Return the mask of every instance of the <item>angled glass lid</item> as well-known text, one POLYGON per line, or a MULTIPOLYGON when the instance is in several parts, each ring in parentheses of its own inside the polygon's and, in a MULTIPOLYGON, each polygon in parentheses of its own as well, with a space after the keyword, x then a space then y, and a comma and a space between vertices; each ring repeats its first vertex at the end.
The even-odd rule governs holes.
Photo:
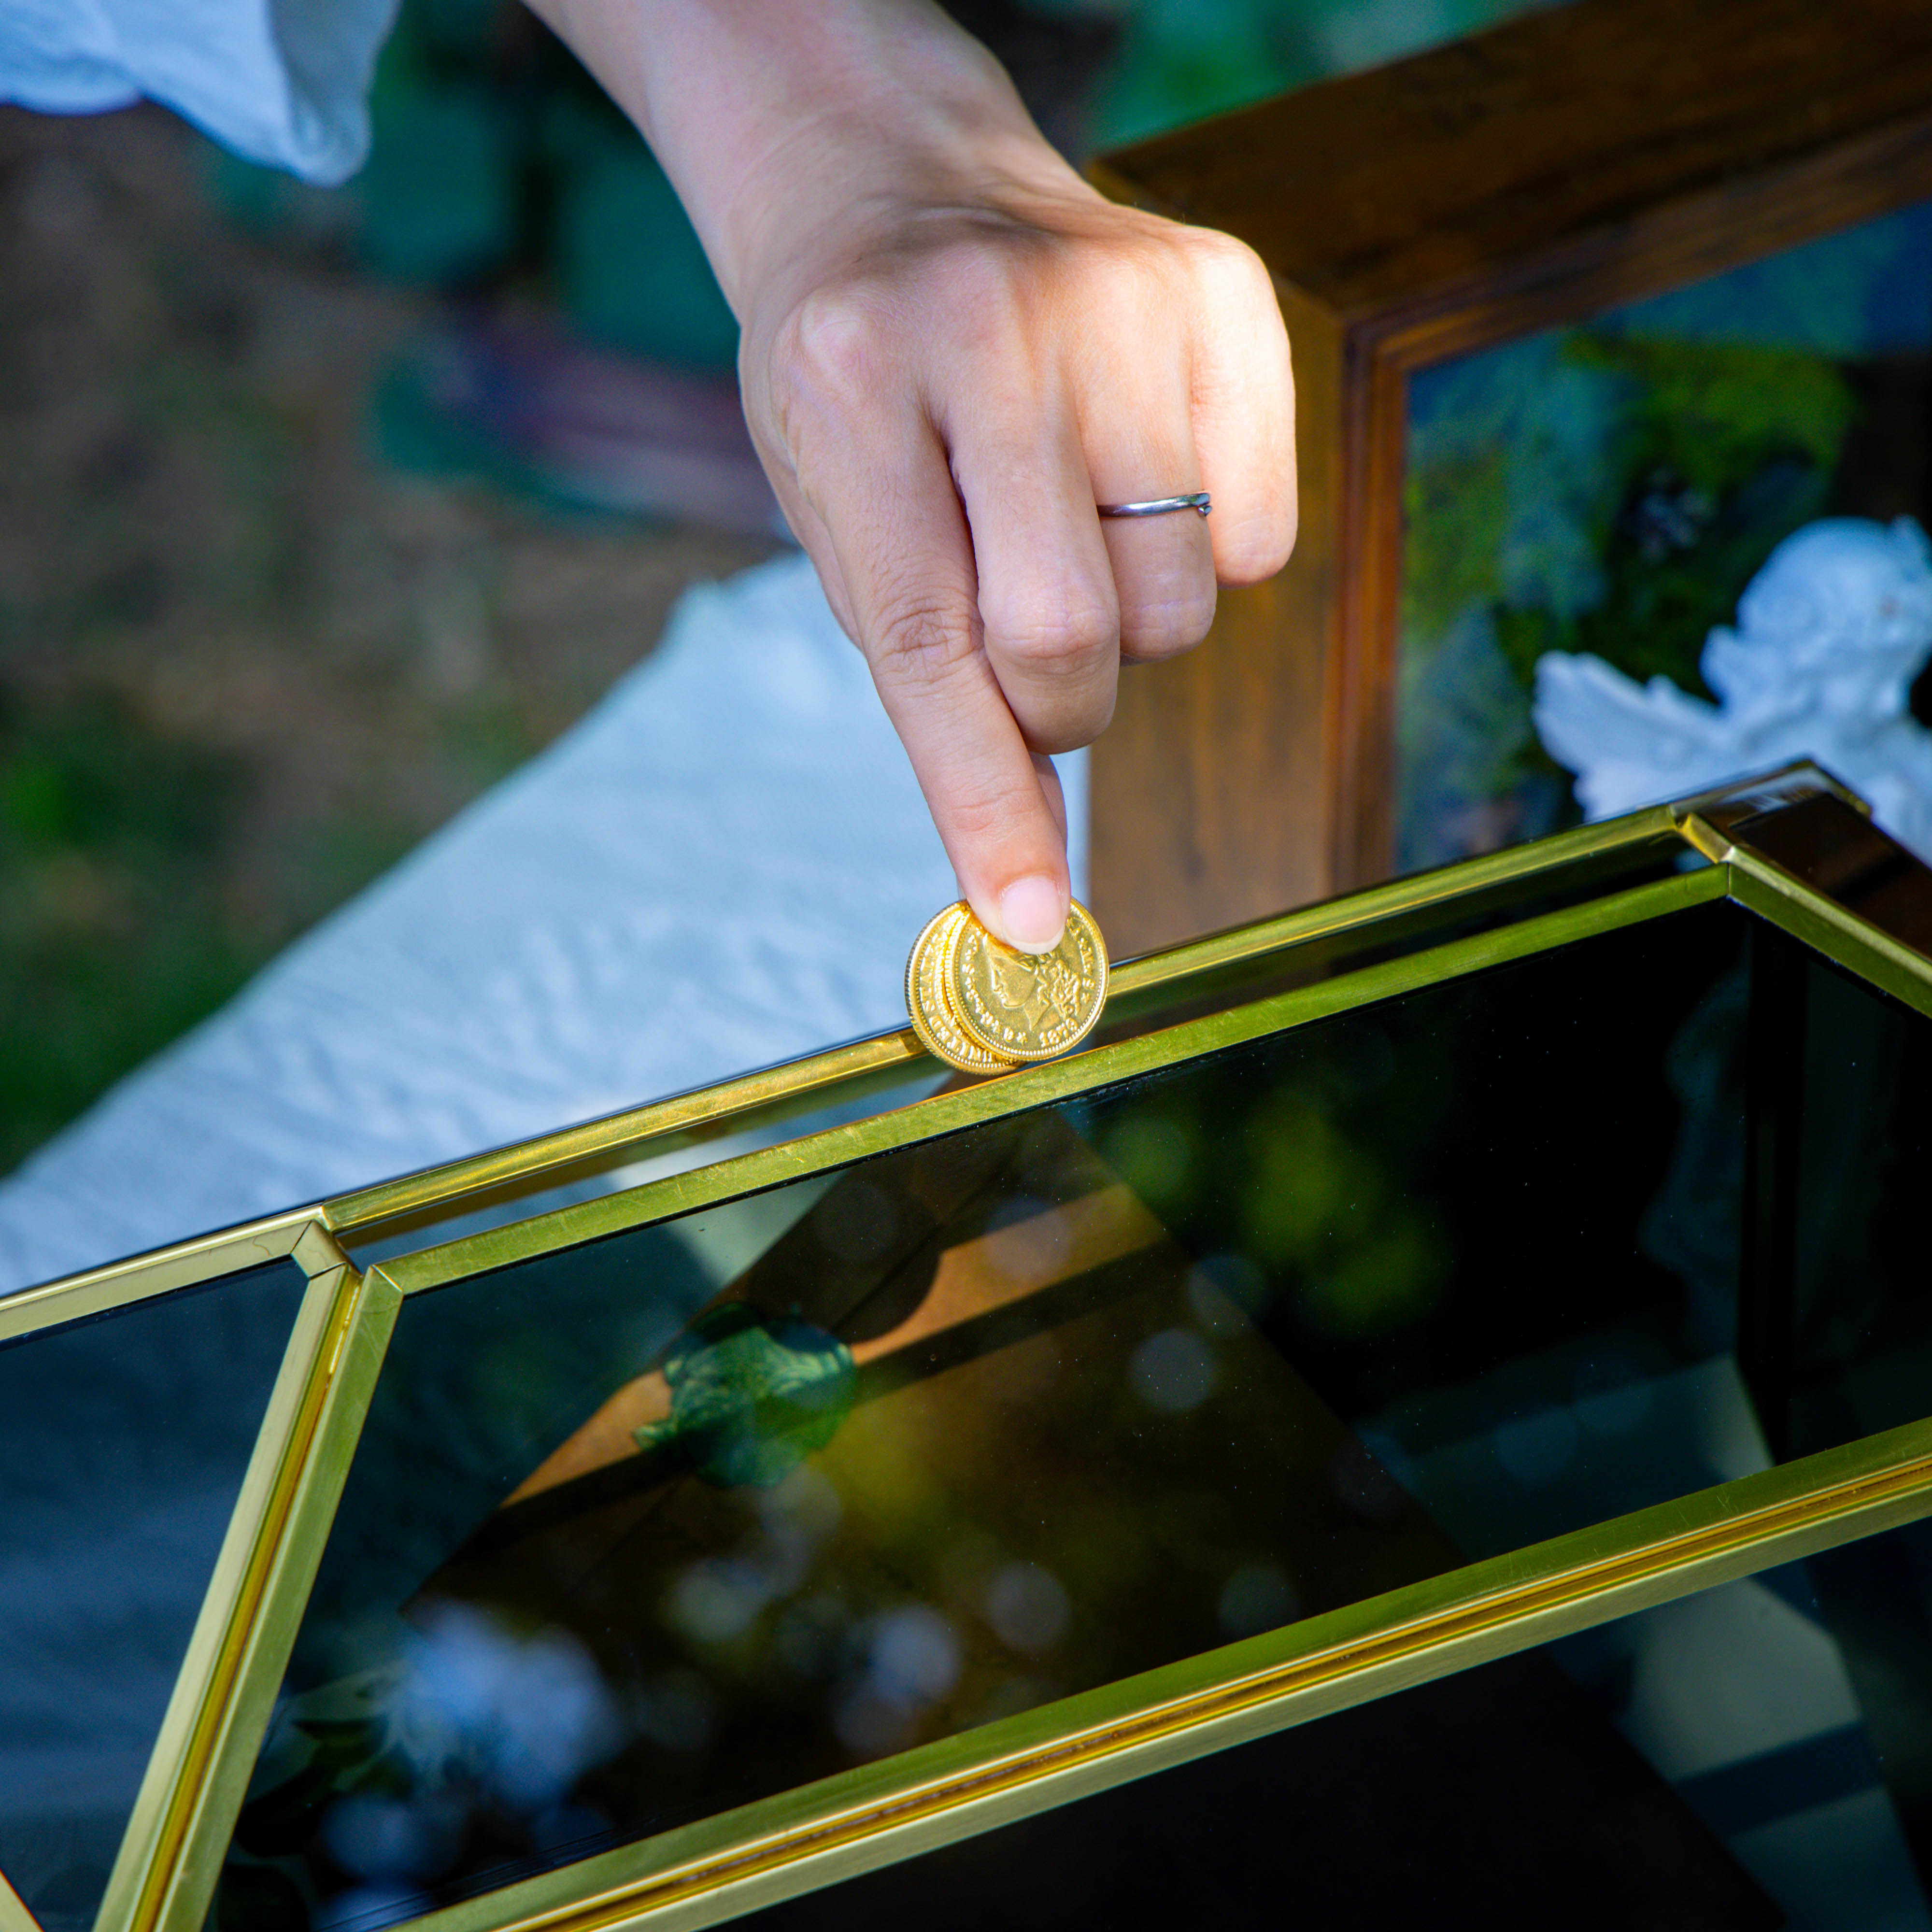
POLYGON ((1919 1343, 1910 1211, 1898 1186, 1927 1138, 1909 1100, 1932 1045, 1924 1016, 1738 902, 1740 859, 1564 902, 1504 926, 1448 905, 1432 950, 1386 949, 1375 964, 1267 992, 1084 1054, 404 1258, 386 1268, 405 1298, 215 1900, 224 1928, 383 1924, 470 1899, 476 1924, 516 1922, 538 1876, 736 1810, 748 1839, 777 1828, 795 1794, 957 1738, 1010 1737, 1181 1661, 1932 1412, 1932 1363, 1919 1343), (1817 1315, 1852 1243, 1871 1318, 1860 1327, 1817 1315), (1808 1191, 1761 1210, 1766 1179, 1804 1158, 1808 1191))

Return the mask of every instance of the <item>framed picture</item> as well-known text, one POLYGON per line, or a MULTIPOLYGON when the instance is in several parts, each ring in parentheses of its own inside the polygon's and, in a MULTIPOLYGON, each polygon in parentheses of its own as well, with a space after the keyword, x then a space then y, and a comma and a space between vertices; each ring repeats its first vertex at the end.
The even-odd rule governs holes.
POLYGON ((1191 658, 1125 674, 1115 723, 1092 754, 1092 899, 1124 952, 1184 937, 1575 822, 1569 776, 1541 749, 1530 721, 1534 664, 1546 651, 1590 652, 1639 681, 1660 674, 1700 696, 1699 652, 1781 539, 1819 517, 1928 515, 1932 476, 1932 15, 1904 0, 1822 9, 1792 0, 1728 0, 1688 10, 1660 0, 1578 0, 1386 68, 1306 89, 1105 157, 1092 172, 1115 196, 1237 234, 1274 274, 1297 360, 1301 530, 1294 559, 1274 584, 1224 596, 1214 634, 1191 658))

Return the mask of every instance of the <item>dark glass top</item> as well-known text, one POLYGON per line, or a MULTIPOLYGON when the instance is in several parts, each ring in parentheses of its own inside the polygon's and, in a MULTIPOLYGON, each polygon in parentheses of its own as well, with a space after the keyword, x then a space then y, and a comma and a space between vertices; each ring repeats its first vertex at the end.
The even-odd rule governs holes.
POLYGON ((46 1932, 82 1932, 92 1923, 232 1513, 307 1280, 293 1262, 282 1261, 19 1339, 0 1350, 0 1868, 46 1932))
POLYGON ((1932 1911, 1932 1526, 1922 1522, 1618 1619, 1552 1644, 1306 1724, 767 1909, 736 1922, 748 1932, 841 1932, 916 1924, 922 1932, 1061 1932, 1070 1924, 1157 1932, 1178 1924, 1243 1926, 1292 1922, 1324 1927, 1480 1926, 1487 1932, 1613 1932, 1929 1931, 1932 1911))
MULTIPOLYGON (((697 1214, 476 1276, 406 1301, 222 1884, 224 1930, 383 1923, 1252 1633, 1766 1466, 1773 1455, 1876 1427, 1864 1329, 1817 1341, 1777 1222, 1744 1211, 1804 1133, 1838 1148, 1882 1145, 1901 1178, 1921 1155, 1907 1094, 1928 1024, 1721 901, 1606 934, 697 1214)), ((1804 1216, 1858 1232, 1865 1295, 1910 1328, 1916 1290, 1902 1181, 1807 1194, 1804 1216)), ((1925 1410, 1932 1370, 1888 1357, 1886 1418, 1925 1410)))

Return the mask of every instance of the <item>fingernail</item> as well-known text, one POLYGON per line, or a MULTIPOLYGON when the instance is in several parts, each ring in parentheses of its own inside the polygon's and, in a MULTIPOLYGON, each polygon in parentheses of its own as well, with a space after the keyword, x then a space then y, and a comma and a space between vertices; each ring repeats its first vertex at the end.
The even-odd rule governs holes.
POLYGON ((1024 878, 1006 888, 1000 897, 1000 908, 1004 938, 1016 950, 1033 953, 1048 952, 1059 943, 1068 916, 1066 902, 1055 882, 1042 874, 1024 878))

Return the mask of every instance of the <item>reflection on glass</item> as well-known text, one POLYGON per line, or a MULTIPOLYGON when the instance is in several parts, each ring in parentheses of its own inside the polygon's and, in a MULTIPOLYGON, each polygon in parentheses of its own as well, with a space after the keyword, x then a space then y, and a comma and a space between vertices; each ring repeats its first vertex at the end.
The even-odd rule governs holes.
POLYGON ((1824 1932, 1932 1929, 1928 1886, 1932 1886, 1932 1539, 1917 1524, 1616 1622, 1554 1646, 1551 1652, 1789 1916, 1784 1922, 1824 1932))
POLYGON ((1710 628, 1732 621, 1738 596, 1782 538, 1819 516, 1927 517, 1932 493, 1932 207, 1920 206, 1593 320, 1419 371, 1409 381, 1399 697, 1400 866, 1405 871, 1491 849, 1576 821, 1568 776, 1538 746, 1529 713, 1534 664, 1548 650, 1592 652, 1639 681, 1660 674, 1706 698, 1698 660, 1710 628))
MULTIPOLYGON (((689 1216, 497 1270, 407 1301, 222 1882, 224 1928, 377 1924, 1534 1540, 1767 1466, 1766 1348, 1738 1352, 1762 1328, 1742 1220, 1758 1083, 1750 1058, 1792 982, 1773 934, 1718 902, 689 1216)), ((1838 980, 1850 1016, 1811 1029, 1816 1056, 1859 1052, 1879 997, 1838 980)), ((1804 1088, 1827 1135, 1871 1097, 1853 1078, 1804 1088)))
POLYGON ((286 1260, 1 1346, 0 1351, 0 1868, 46 1932, 78 1932, 92 1923, 254 1448, 306 1278, 286 1260))
POLYGON ((1277 1922, 1292 1899, 1296 1922, 1316 1925, 1682 1929, 1682 1932, 1928 1932, 1932 1916, 1932 1532, 1922 1524, 1701 1593, 1513 1658, 1286 1732, 740 1920, 748 1932, 814 1932, 896 1923, 1054 1932, 1070 1924, 1240 1925, 1277 1922))
POLYGON ((1927 1412, 1932 1378, 1932 1298, 1927 1295, 1923 1178, 1932 1171, 1932 1112, 1925 1104, 1932 1072, 1923 1022, 1898 1003, 1879 1000, 1832 968, 1812 962, 1798 982, 1796 1018, 1784 1048, 1792 1078, 1783 1104, 1797 1115, 1789 1228, 1775 1234, 1790 1265, 1768 1285, 1786 1343, 1770 1360, 1762 1406, 1787 1433, 1793 1454, 1916 1419, 1927 1412))

